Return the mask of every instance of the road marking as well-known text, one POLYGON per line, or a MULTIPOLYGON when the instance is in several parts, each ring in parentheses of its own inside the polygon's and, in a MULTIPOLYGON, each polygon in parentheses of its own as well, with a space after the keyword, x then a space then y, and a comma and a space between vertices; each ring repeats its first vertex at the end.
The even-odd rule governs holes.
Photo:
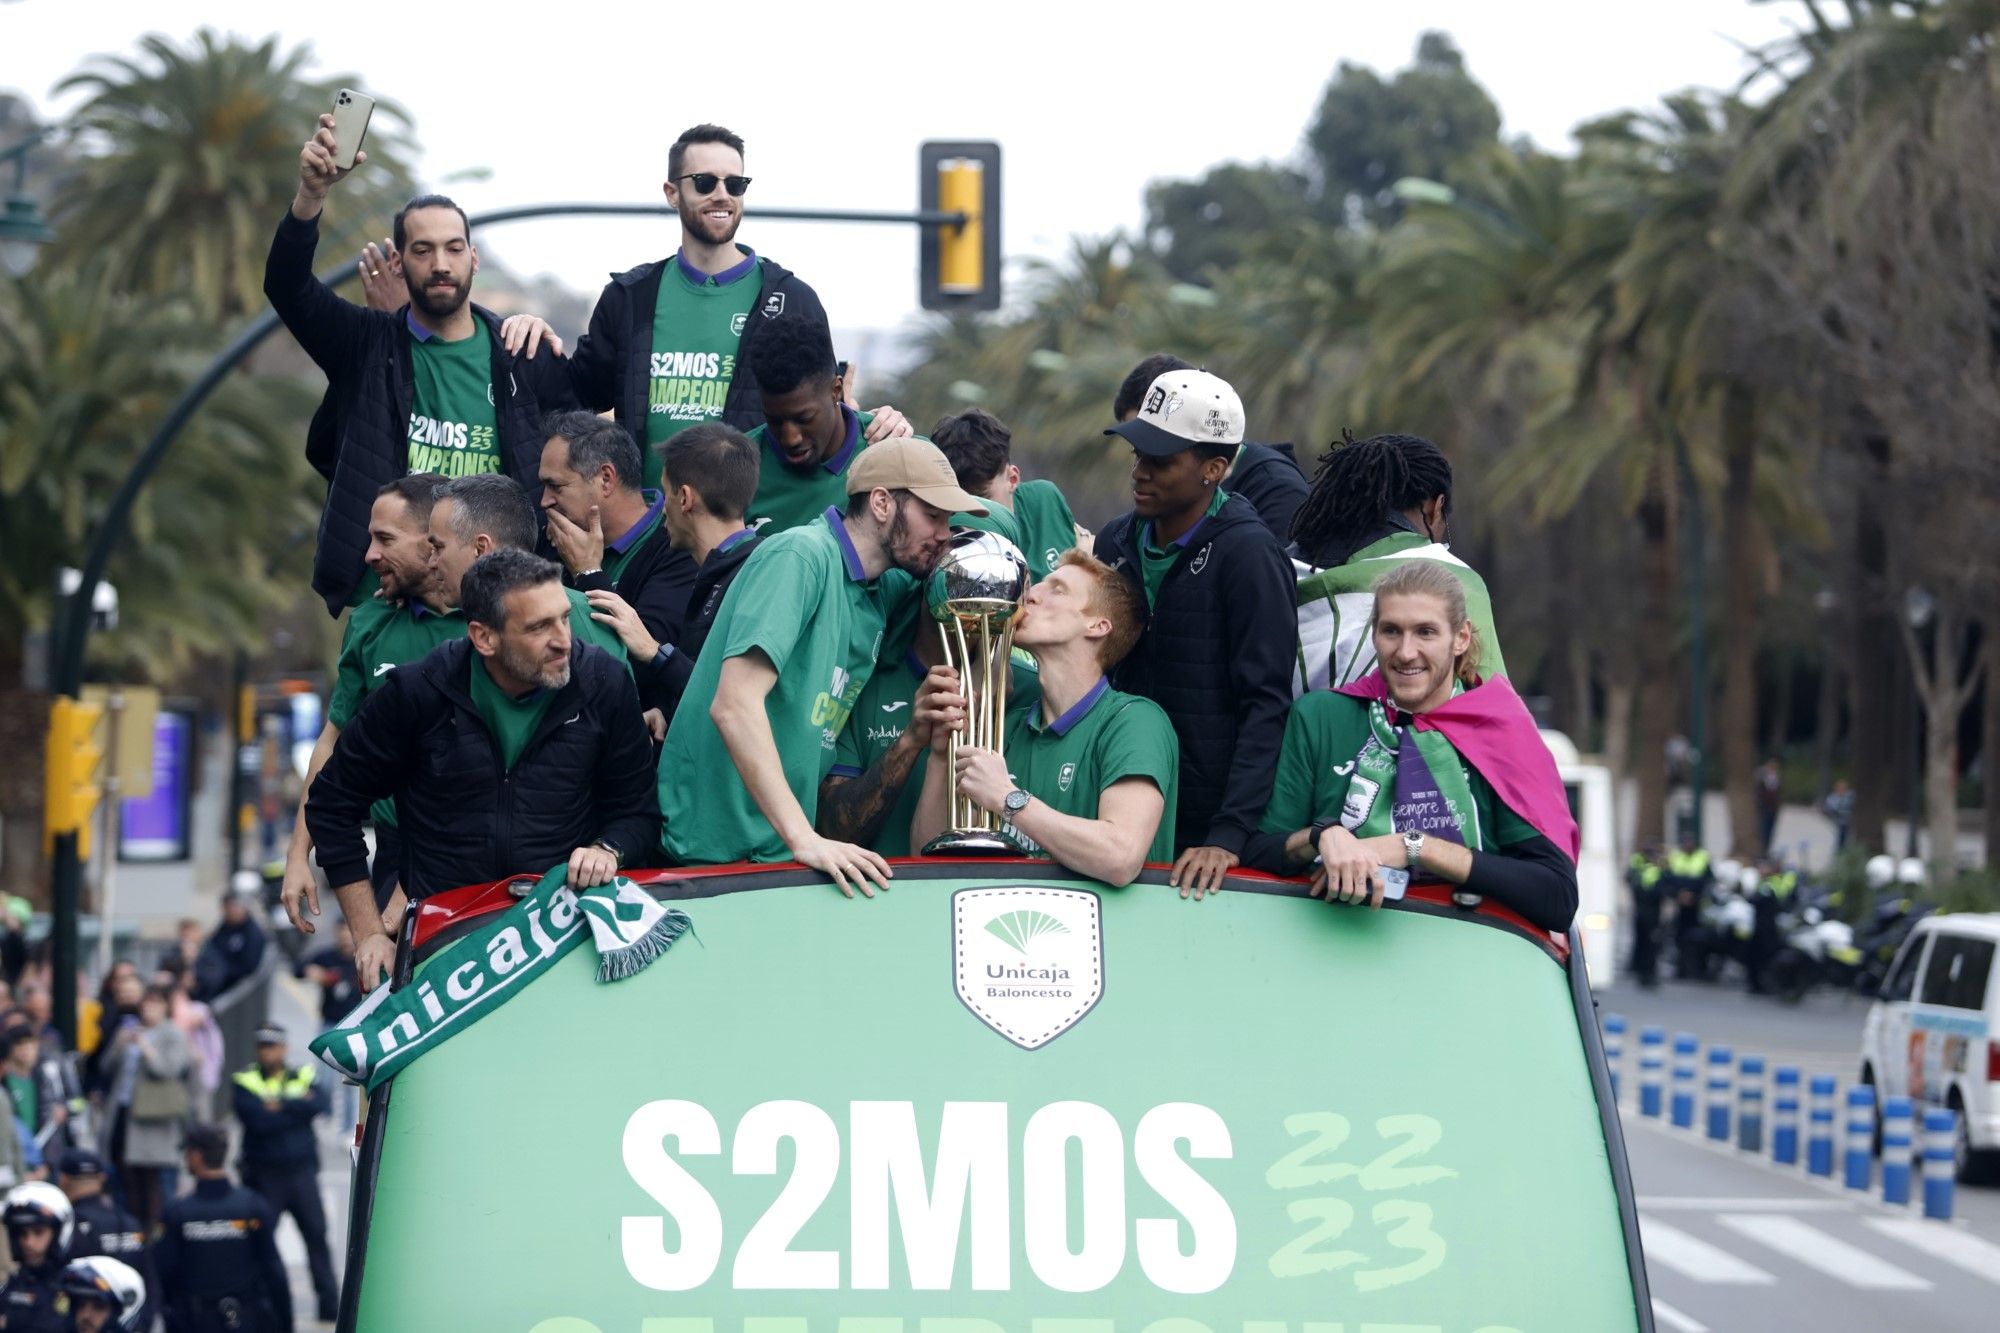
POLYGON ((1649 1211, 1756 1212, 1772 1212, 1853 1211, 1853 1203, 1839 1199, 1732 1197, 1722 1196, 1638 1196, 1637 1203, 1641 1209, 1649 1211))
POLYGON ((1654 1297, 1652 1304, 1656 1320, 1660 1324, 1674 1330, 1678 1333, 1711 1333, 1707 1326, 1660 1300, 1654 1297))
POLYGON ((1642 1245, 1647 1260, 1665 1265, 1698 1282, 1713 1284, 1763 1285, 1775 1282, 1772 1275, 1705 1241, 1642 1213, 1640 1219, 1642 1245))
POLYGON ((1724 1226, 1842 1282, 1858 1288, 1890 1290, 1930 1290, 1932 1283, 1873 1255, 1792 1217, 1749 1214, 1720 1214, 1717 1220, 1724 1226))
POLYGON ((2000 1284, 2000 1247, 1942 1222, 1910 1218, 1865 1218, 1867 1225, 1881 1233, 1993 1283, 2000 1284))

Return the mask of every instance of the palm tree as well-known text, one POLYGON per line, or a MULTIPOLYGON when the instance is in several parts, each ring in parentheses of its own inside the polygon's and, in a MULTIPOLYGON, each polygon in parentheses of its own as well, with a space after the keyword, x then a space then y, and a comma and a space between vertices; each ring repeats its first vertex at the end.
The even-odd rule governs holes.
MULTIPOLYGON (((59 564, 72 563, 152 429, 200 366, 199 342, 204 322, 187 300, 140 297, 126 290, 107 261, 72 270, 45 265, 31 282, 0 281, 0 643, 18 646, 27 630, 48 625, 59 564)), ((155 677, 183 669, 199 655, 258 640, 260 620, 290 600, 305 576, 299 561, 275 579, 267 571, 271 553, 317 516, 310 475, 295 444, 311 399, 298 385, 237 375, 224 384, 190 425, 135 510, 132 535, 114 557, 107 577, 121 591, 122 621, 116 633, 98 637, 99 650, 155 677)))
MULTIPOLYGON (((281 51, 275 35, 256 45, 203 28, 185 48, 158 34, 142 38, 138 57, 103 56, 59 85, 56 91, 87 93, 73 121, 88 152, 57 203, 57 261, 73 263, 104 253, 115 255, 118 279, 146 292, 186 294, 211 323, 229 322, 262 307, 262 262, 272 231, 295 191, 299 148, 338 89, 354 77, 309 78, 304 71, 312 55, 307 45, 281 51)), ((412 192, 405 157, 406 114, 393 102, 381 101, 373 113, 366 142, 370 161, 341 187, 340 206, 328 212, 326 248, 341 254, 382 233, 389 213, 412 192)))

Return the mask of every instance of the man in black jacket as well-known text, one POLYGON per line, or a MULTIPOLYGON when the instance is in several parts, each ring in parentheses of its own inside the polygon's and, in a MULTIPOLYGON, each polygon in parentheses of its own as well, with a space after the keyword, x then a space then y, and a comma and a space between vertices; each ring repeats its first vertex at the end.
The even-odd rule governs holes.
POLYGON ((331 1112, 331 1096, 316 1064, 287 1065, 287 1034, 282 1026, 267 1021, 255 1031, 256 1060, 232 1076, 232 1108, 242 1128, 239 1172, 243 1185, 263 1196, 276 1216, 291 1215, 302 1239, 315 1292, 319 1320, 336 1319, 339 1291, 329 1255, 325 1212, 319 1189, 320 1152, 313 1121, 331 1112))
POLYGON ((1171 717, 1182 746, 1173 883, 1197 897, 1218 889, 1261 820, 1270 792, 1289 707, 1296 654, 1295 587, 1291 563, 1252 505, 1221 485, 1244 434, 1241 401, 1228 383, 1203 371, 1180 370, 1161 375, 1148 387, 1133 418, 1106 431, 1124 437, 1133 449, 1134 511, 1109 523, 1096 539, 1096 556, 1139 585, 1151 614, 1138 646, 1116 669, 1114 687, 1155 700, 1171 717))
MULTIPOLYGON (((663 520, 668 504, 663 492, 641 486, 641 452, 621 425, 579 410, 552 416, 540 466, 541 504, 548 539, 566 570, 568 584, 584 592, 611 593, 629 609, 646 641, 626 646, 643 706, 669 712, 679 696, 667 664, 679 639, 696 570, 695 560, 674 546, 663 520)), ((593 618, 618 629, 616 617, 594 607, 593 618)))
MULTIPOLYGON (((1310 489, 1291 443, 1266 444, 1245 442, 1238 445, 1220 484, 1232 495, 1249 501, 1283 548, 1293 540, 1291 529, 1296 514, 1310 489)), ((1124 423, 1137 415, 1143 397, 1158 377, 1171 372, 1195 369, 1190 363, 1169 354, 1156 354, 1143 360, 1123 381, 1114 398, 1114 419, 1124 423)))
POLYGON ((662 459, 663 527, 672 546, 696 568, 675 640, 656 638, 639 613, 617 593, 595 588, 588 593, 594 617, 613 627, 623 642, 641 685, 643 702, 662 709, 670 721, 730 585, 758 543, 759 533, 745 523, 745 513, 759 481, 760 452, 745 434, 716 422, 681 431, 656 450, 662 459), (650 664, 641 675, 641 662, 650 664))
POLYGON ((275 1243, 277 1217, 259 1194, 231 1182, 225 1167, 229 1135, 217 1125, 196 1123, 185 1130, 183 1164, 194 1181, 191 1191, 167 1203, 153 1255, 160 1279, 160 1300, 167 1313, 167 1327, 177 1333, 274 1333, 295 1328, 289 1278, 275 1243))
POLYGON ((569 600, 556 565, 519 550, 503 549, 477 559, 459 582, 468 638, 447 643, 415 663, 392 670, 343 731, 307 800, 306 819, 322 865, 356 936, 356 966, 363 988, 373 988, 395 956, 369 885, 362 828, 371 802, 393 795, 404 836, 401 884, 412 901, 449 888, 540 870, 566 859, 571 887, 607 884, 621 866, 647 856, 657 844, 660 818, 654 785, 653 758, 631 676, 607 654, 571 639, 569 600))
MULTIPOLYGON (((364 562, 370 510, 382 485, 410 471, 435 471, 451 477, 503 471, 528 488, 536 483, 543 411, 575 406, 562 358, 515 356, 507 350, 497 315, 468 302, 478 259, 463 211, 444 195, 420 195, 396 215, 393 232, 411 302, 396 313, 369 310, 336 297, 312 272, 320 214, 331 186, 348 172, 336 168, 332 115, 322 115, 318 129, 301 151, 299 185, 267 258, 264 292, 288 329, 329 379, 327 399, 309 437, 308 458, 330 481, 315 554, 312 586, 333 614, 369 593, 364 562)), ((546 326, 536 320, 515 342, 531 354, 546 326)))
POLYGON ((74 1232, 68 1253, 71 1260, 103 1255, 123 1262, 139 1273, 146 1286, 146 1313, 137 1326, 150 1329, 160 1301, 157 1275, 147 1247, 144 1229, 138 1219, 122 1209, 106 1190, 107 1167, 99 1153, 73 1147, 62 1153, 57 1165, 57 1185, 71 1201, 74 1215, 74 1232))

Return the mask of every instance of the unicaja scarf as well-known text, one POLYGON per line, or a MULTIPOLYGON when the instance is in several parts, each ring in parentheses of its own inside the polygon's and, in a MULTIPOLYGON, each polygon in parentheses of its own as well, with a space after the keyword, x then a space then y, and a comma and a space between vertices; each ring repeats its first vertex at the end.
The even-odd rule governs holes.
MULTIPOLYGON (((1496 676, 1468 688, 1426 713, 1409 715, 1420 745, 1424 733, 1440 734, 1452 751, 1490 784, 1499 800, 1575 861, 1580 851, 1580 835, 1553 758, 1527 710, 1504 676, 1496 676)), ((1378 668, 1337 692, 1382 706, 1389 704, 1388 688, 1378 668)), ((1431 766, 1442 787, 1445 775, 1434 760, 1431 766)))
POLYGON ((436 953, 421 976, 397 990, 382 984, 340 1023, 309 1043, 311 1051, 340 1075, 373 1090, 415 1058, 485 1016, 553 966, 582 940, 586 921, 598 953, 597 981, 610 983, 636 974, 665 952, 692 924, 686 912, 661 906, 647 891, 620 875, 610 884, 574 892, 566 884, 566 866, 560 865, 547 872, 528 895, 488 924, 436 953))

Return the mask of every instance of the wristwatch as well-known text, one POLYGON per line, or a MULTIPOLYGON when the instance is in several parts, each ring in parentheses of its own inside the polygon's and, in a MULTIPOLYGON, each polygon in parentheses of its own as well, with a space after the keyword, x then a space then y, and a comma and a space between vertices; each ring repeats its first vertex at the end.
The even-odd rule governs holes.
POLYGON ((1024 809, 1031 799, 1030 793, 1020 788, 1016 788, 1007 793, 1003 800, 1004 813, 1010 819, 1024 809))
POLYGON ((1316 859, 1320 854, 1320 844, 1327 830, 1339 823, 1336 818, 1316 821, 1310 825, 1308 849, 1316 859))
POLYGON ((1425 834, 1415 830, 1405 830, 1402 837, 1406 850, 1406 869, 1414 874, 1420 867, 1421 855, 1425 840, 1425 834))

